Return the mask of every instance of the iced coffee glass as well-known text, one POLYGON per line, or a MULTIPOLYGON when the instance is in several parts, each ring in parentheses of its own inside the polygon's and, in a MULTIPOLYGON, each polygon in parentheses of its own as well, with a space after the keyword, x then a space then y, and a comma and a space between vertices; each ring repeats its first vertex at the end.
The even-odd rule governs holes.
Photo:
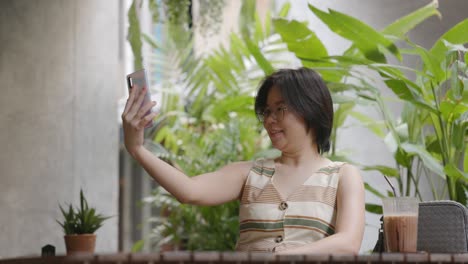
POLYGON ((384 233, 385 247, 387 252, 417 252, 417 247, 418 216, 418 210, 419 202, 416 198, 410 197, 391 197, 387 198, 383 198, 384 233))

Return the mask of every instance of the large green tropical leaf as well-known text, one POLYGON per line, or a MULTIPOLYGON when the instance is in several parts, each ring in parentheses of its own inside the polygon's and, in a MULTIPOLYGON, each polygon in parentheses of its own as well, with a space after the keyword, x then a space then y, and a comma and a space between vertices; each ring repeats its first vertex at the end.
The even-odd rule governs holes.
POLYGON ((444 40, 449 42, 453 44, 463 44, 468 43, 468 19, 466 19, 456 25, 442 35, 436 42, 433 46, 430 51, 432 55, 436 58, 438 62, 442 62, 445 57, 448 50, 447 46, 444 44, 444 40))
POLYGON ((468 186, 468 173, 461 171, 455 164, 451 163, 452 164, 447 164, 444 168, 444 172, 448 175, 456 182, 458 182, 458 184, 463 184, 468 186))
POLYGON ((425 166, 437 175, 445 179, 445 174, 439 160, 435 159, 424 147, 409 143, 403 143, 402 145, 401 143, 401 148, 406 152, 410 154, 417 155, 420 157, 423 162, 425 166))
POLYGON ((429 111, 436 113, 437 113, 437 110, 433 106, 429 104, 424 101, 423 96, 417 89, 413 89, 412 87, 407 85, 405 81, 394 79, 389 79, 385 80, 386 85, 400 98, 404 100, 405 100, 418 105, 424 108, 429 111))
POLYGON ((328 52, 324 45, 314 32, 309 29, 306 24, 295 20, 288 20, 281 18, 273 20, 274 25, 276 32, 280 34, 282 41, 287 44, 288 50, 294 53, 297 58, 301 60, 303 66, 306 67, 313 68, 319 72, 325 80, 337 82, 345 75, 346 70, 340 70, 336 68, 334 64, 327 61, 328 52))
POLYGON ((328 56, 328 52, 324 45, 314 32, 309 29, 304 23, 299 22, 295 20, 290 21, 282 18, 274 19, 273 22, 275 29, 281 36, 283 40, 287 45, 289 50, 295 54, 297 58, 301 59, 307 59, 312 60, 317 59, 321 59, 328 56))
POLYGON ((396 37, 401 38, 408 32, 425 20, 430 17, 436 15, 440 18, 441 16, 440 12, 437 10, 438 4, 438 0, 433 0, 432 2, 425 6, 416 10, 409 14, 396 20, 386 27, 382 32, 385 35, 391 35, 396 37))
MULTIPOLYGON (((437 0, 435 0, 427 5, 403 17, 398 19, 386 27, 382 32, 382 34, 391 36, 394 38, 402 38, 412 29, 428 18, 434 15, 441 16, 437 9, 437 0)), ((354 43, 343 53, 344 56, 356 58, 363 58, 362 54, 354 43)))
POLYGON ((335 33, 353 42, 353 43, 365 56, 367 58, 376 62, 386 62, 386 58, 382 52, 380 52, 379 47, 383 47, 401 60, 401 56, 397 48, 393 42, 389 40, 383 35, 368 25, 357 19, 342 13, 329 9, 329 13, 323 12, 309 3, 309 9, 335 33))
POLYGON ((400 175, 399 171, 397 169, 390 167, 381 165, 378 165, 374 166, 364 166, 363 169, 365 171, 377 170, 378 171, 383 175, 393 177, 399 177, 400 175))
POLYGON ((412 49, 408 49, 402 50, 402 53, 410 54, 415 55, 419 55, 419 57, 423 62, 424 68, 423 70, 427 71, 426 73, 430 74, 435 78, 434 81, 439 82, 446 78, 445 73, 440 67, 439 63, 432 53, 431 53, 427 50, 424 48, 409 41, 407 41, 408 44, 414 48, 412 49))

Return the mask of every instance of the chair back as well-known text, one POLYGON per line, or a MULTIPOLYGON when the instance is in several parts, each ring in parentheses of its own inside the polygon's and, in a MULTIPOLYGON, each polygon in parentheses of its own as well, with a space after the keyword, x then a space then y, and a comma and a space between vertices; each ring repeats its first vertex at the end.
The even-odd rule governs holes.
POLYGON ((429 202, 421 202, 419 205, 418 230, 418 251, 424 251, 432 253, 464 253, 468 252, 468 212, 466 207, 458 202, 450 201, 431 201, 429 202))

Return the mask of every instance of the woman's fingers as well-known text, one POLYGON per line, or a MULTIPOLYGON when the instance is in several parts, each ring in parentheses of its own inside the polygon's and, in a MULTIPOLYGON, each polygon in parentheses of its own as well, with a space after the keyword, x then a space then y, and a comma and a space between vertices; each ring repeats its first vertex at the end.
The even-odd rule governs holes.
POLYGON ((136 119, 137 117, 138 119, 144 117, 147 112, 156 105, 156 102, 154 101, 150 101, 152 102, 148 102, 139 109, 136 115, 136 119))
POLYGON ((140 129, 143 129, 145 127, 155 118, 157 114, 156 112, 153 112, 149 114, 142 119, 140 121, 138 125, 139 130, 140 129))
POLYGON ((146 94, 146 88, 144 87, 136 93, 135 96, 134 102, 131 108, 129 109, 128 116, 130 119, 134 119, 133 118, 141 107, 142 105, 142 103, 146 94))
POLYGON ((142 118, 135 118, 131 121, 131 125, 134 129, 139 130, 143 129, 157 114, 156 112, 151 112, 151 113, 142 118))
POLYGON ((135 93, 137 93, 137 89, 134 89, 134 85, 130 90, 128 99, 127 100, 122 116, 122 117, 126 115, 129 111, 133 104, 134 99, 136 95, 135 93))
POLYGON ((146 126, 157 114, 157 113, 152 112, 149 114, 145 116, 145 115, 150 109, 156 105, 156 101, 151 101, 153 102, 148 102, 140 108, 137 114, 132 116, 129 114, 125 117, 127 122, 130 123, 130 124, 133 128, 138 130, 146 126))
POLYGON ((145 116, 145 115, 150 109, 156 105, 155 101, 148 102, 143 105, 142 104, 146 95, 146 88, 141 89, 140 91, 132 88, 124 111, 122 115, 122 119, 133 127, 134 129, 139 130, 143 128, 152 121, 152 120, 158 113, 151 113, 145 116))

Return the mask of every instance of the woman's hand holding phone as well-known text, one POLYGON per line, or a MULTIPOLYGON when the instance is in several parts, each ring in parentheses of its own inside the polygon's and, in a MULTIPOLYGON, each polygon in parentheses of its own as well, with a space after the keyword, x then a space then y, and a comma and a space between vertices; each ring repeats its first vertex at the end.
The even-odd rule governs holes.
POLYGON ((156 105, 155 101, 150 101, 143 102, 147 94, 146 87, 142 87, 141 89, 130 89, 130 93, 122 115, 124 135, 124 143, 129 153, 133 156, 135 155, 139 148, 143 147, 144 139, 144 128, 152 122, 157 113, 150 110, 156 105))
MULTIPOLYGON (((130 95, 131 91, 131 90, 135 90, 139 91, 143 89, 148 87, 148 80, 147 76, 146 71, 145 69, 141 69, 139 70, 134 72, 127 75, 127 84, 129 92, 130 95)), ((141 108, 146 103, 151 101, 151 97, 150 93, 148 89, 145 89, 145 95, 143 100, 140 105, 141 108)), ((144 128, 153 126, 153 122, 149 122, 144 128)), ((145 113, 145 116, 151 113, 151 109, 145 113)))

